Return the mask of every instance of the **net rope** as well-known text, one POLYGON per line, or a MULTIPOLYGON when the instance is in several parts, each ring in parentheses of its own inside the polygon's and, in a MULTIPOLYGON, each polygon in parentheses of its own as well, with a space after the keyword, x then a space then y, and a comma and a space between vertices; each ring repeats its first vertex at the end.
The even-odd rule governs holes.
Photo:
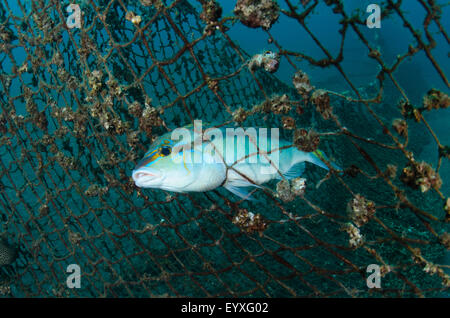
POLYGON ((249 56, 226 32, 240 18, 235 15, 218 18, 208 13, 219 5, 213 1, 136 1, 114 0, 79 1, 82 14, 82 28, 69 28, 66 23, 68 1, 17 1, 20 11, 5 0, 0 2, 1 111, 0 116, 0 233, 0 296, 115 297, 300 297, 400 297, 447 296, 450 282, 443 256, 449 248, 448 226, 450 203, 441 189, 440 167, 450 154, 449 147, 442 144, 424 114, 449 106, 447 94, 430 88, 421 105, 413 105, 397 80, 394 72, 408 59, 423 53, 448 89, 445 69, 437 62, 432 49, 449 44, 448 36, 441 23, 442 8, 432 0, 418 0, 427 14, 419 33, 402 12, 406 1, 383 1, 382 16, 396 15, 415 39, 406 52, 400 52, 393 63, 387 63, 378 49, 364 36, 365 14, 348 16, 341 1, 324 1, 339 21, 341 48, 334 57, 305 21, 320 5, 319 1, 283 1, 286 8, 278 10, 281 17, 291 19, 311 38, 325 56, 321 59, 284 48, 269 29, 264 31, 282 59, 309 85, 306 74, 300 72, 299 60, 319 69, 334 69, 351 90, 345 93, 316 89, 306 92, 261 69, 248 69, 249 56), (300 149, 320 144, 320 149, 343 168, 343 174, 333 170, 325 177, 322 169, 308 168, 304 177, 309 181, 305 193, 293 198, 276 181, 252 194, 258 201, 243 201, 223 189, 202 193, 178 193, 136 188, 129 174, 156 136, 193 122, 196 118, 220 127, 283 127, 280 134, 300 149), (351 31, 366 48, 370 57, 377 63, 379 71, 371 84, 359 88, 342 67, 346 37, 351 31), (414 159, 428 139, 429 133, 440 154, 436 165, 414 159), (382 288, 367 289, 368 264, 381 265, 382 288), (66 288, 68 264, 80 265, 82 288, 66 288))

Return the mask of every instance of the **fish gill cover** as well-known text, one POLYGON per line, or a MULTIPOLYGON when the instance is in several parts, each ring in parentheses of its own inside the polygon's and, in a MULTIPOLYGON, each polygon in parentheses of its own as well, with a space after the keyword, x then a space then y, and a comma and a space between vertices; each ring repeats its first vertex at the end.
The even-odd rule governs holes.
MULTIPOLYGON (((449 176, 439 175, 449 158, 449 146, 441 140, 427 116, 432 113, 448 114, 448 66, 436 56, 449 45, 441 6, 438 1, 420 0, 415 5, 424 17, 419 24, 409 23, 408 8, 412 1, 380 1, 382 23, 394 20, 411 43, 388 56, 389 45, 382 47, 373 41, 367 28, 365 10, 348 9, 348 1, 231 1, 235 12, 224 11, 217 1, 108 0, 72 1, 79 6, 67 11, 70 1, 0 1, 1 112, 0 117, 0 296, 121 297, 193 296, 274 297, 314 296, 323 297, 447 296, 449 287, 448 265, 450 200, 444 190, 449 176), (280 127, 280 135, 299 149, 310 152, 319 149, 344 170, 326 172, 310 165, 300 180, 275 180, 253 193, 254 201, 244 201, 221 188, 203 193, 178 193, 135 187, 130 172, 157 136, 192 123, 197 119, 219 127, 280 127), (437 76, 437 84, 426 86, 420 99, 411 99, 418 90, 405 88, 397 78, 402 66, 419 57, 427 62, 428 70, 437 76), (252 58, 230 35, 237 26, 252 33, 255 28, 269 41, 252 58), (358 84, 342 65, 351 63, 349 44, 359 45, 373 74, 358 84), (271 31, 285 20, 292 24, 291 37, 305 46, 290 49, 271 31), (81 288, 66 288, 67 267, 75 263, 81 270, 81 288), (379 265, 382 288, 367 288, 368 265, 379 265), (338 50, 332 51, 322 37, 333 29, 338 50), (327 28, 310 28, 311 21, 326 16, 327 28), (421 150, 430 144, 436 156, 420 157, 421 150), (328 85, 342 84, 345 89, 331 90, 328 85), (81 17, 76 25, 77 8, 81 17), (76 20, 67 20, 72 12, 76 20)), ((421 75, 411 70, 407 76, 409 83, 421 75)))

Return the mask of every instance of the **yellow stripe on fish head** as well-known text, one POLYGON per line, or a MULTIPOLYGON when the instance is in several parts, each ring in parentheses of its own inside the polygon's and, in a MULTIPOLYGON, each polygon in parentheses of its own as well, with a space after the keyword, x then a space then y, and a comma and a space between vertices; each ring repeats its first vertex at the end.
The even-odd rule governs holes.
POLYGON ((165 139, 154 149, 147 152, 137 165, 135 169, 141 168, 139 167, 149 166, 158 160, 159 158, 168 156, 171 152, 171 146, 172 142, 169 140, 165 139))

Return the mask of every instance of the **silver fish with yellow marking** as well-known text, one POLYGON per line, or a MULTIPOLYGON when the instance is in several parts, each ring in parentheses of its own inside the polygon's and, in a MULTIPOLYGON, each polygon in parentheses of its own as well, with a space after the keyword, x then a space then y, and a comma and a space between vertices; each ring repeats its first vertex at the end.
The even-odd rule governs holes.
MULTIPOLYGON (((249 199, 247 187, 257 187, 275 178, 283 178, 290 179, 298 177, 304 172, 305 162, 309 162, 328 170, 327 166, 324 161, 329 161, 321 151, 309 152, 303 152, 292 146, 287 141, 278 139, 278 129, 271 129, 270 139, 265 128, 259 128, 259 136, 254 128, 209 128, 203 131, 197 120, 195 126, 190 125, 165 134, 156 140, 132 172, 132 177, 137 187, 146 188, 157 188, 177 192, 203 192, 215 189, 221 186, 242 198, 249 199)), ((330 162, 334 170, 341 170, 338 166, 330 162)))

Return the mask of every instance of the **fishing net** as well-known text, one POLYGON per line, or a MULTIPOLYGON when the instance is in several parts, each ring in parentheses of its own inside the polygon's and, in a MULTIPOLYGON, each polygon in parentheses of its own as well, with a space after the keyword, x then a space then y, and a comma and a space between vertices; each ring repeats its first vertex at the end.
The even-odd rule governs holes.
POLYGON ((238 1, 241 7, 234 15, 222 15, 217 1, 104 0, 77 1, 81 12, 81 27, 68 27, 68 1, 0 1, 1 112, 0 117, 0 215, 2 236, 0 242, 0 296, 117 297, 225 296, 234 297, 347 297, 448 296, 449 281, 445 256, 449 247, 448 225, 450 204, 443 191, 446 179, 438 174, 449 157, 449 147, 441 143, 425 116, 450 106, 447 94, 430 86, 420 102, 413 102, 396 77, 396 70, 419 55, 425 59, 447 89, 446 67, 433 56, 436 49, 448 44, 448 36, 441 23, 442 9, 434 0, 418 0, 426 17, 421 26, 411 25, 404 11, 405 1, 382 1, 382 19, 396 18, 411 35, 411 44, 389 62, 366 33, 366 12, 348 12, 343 1, 280 1, 281 8, 270 1, 238 1), (156 136, 193 122, 197 119, 218 127, 280 127, 280 137, 291 141, 296 148, 312 151, 318 147, 344 171, 327 171, 309 164, 303 177, 307 180, 304 193, 299 193, 288 180, 275 180, 252 194, 254 201, 245 201, 221 188, 203 193, 177 193, 136 187, 129 174, 156 136), (228 29, 238 23, 262 29, 281 61, 290 67, 292 82, 281 81, 260 63, 249 67, 251 58, 228 34, 228 29), (363 47, 373 62, 375 75, 362 85, 355 84, 342 66, 346 52, 346 38, 350 36, 363 47), (318 56, 284 48, 269 28, 278 17, 292 21, 319 48, 318 56), (308 18, 322 14, 318 7, 326 8, 342 41, 338 53, 328 51, 317 30, 309 29, 308 18), (305 70, 307 66, 319 74, 334 71, 349 90, 342 92, 319 87, 305 70), (68 265, 77 264, 81 270, 81 288, 67 288, 68 265), (368 265, 379 265, 381 288, 367 288, 368 265), (428 143, 434 147, 438 161, 424 162, 417 156, 428 143))

